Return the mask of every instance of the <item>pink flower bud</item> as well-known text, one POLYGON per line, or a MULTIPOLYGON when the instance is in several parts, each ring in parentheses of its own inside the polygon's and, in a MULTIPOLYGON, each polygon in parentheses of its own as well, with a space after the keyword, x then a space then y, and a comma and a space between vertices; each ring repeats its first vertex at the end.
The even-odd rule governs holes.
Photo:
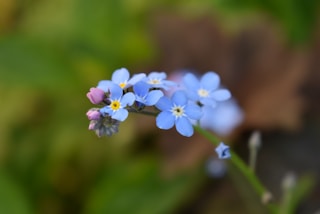
POLYGON ((102 102, 105 97, 105 95, 104 91, 98 88, 96 88, 92 87, 91 89, 90 87, 90 92, 87 93, 87 96, 90 101, 94 104, 98 104, 102 102))
POLYGON ((94 130, 96 127, 97 121, 93 120, 91 121, 90 121, 88 129, 90 130, 94 130))
POLYGON ((101 115, 101 113, 97 110, 90 109, 86 114, 89 120, 99 120, 99 119, 101 115))

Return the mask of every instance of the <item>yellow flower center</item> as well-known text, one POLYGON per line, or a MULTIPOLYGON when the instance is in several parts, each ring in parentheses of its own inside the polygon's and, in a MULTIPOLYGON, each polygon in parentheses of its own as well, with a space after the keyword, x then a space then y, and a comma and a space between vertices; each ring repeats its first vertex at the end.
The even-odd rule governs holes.
POLYGON ((117 100, 115 100, 111 102, 110 107, 113 111, 117 111, 121 106, 121 103, 117 100))
POLYGON ((198 91, 198 95, 201 97, 206 97, 210 94, 209 93, 207 90, 203 89, 199 89, 198 91))
POLYGON ((126 82, 123 82, 118 85, 123 89, 126 85, 126 82))
POLYGON ((147 82, 150 84, 160 84, 160 80, 156 79, 151 79, 147 82))

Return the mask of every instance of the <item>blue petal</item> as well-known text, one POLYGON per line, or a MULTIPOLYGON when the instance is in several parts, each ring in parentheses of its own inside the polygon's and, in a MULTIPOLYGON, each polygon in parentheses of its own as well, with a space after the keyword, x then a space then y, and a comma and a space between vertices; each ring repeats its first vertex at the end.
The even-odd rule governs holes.
POLYGON ((128 116, 128 111, 125 109, 120 109, 118 110, 112 114, 111 118, 121 121, 124 121, 128 116))
POLYGON ((206 129, 210 129, 212 123, 216 123, 215 119, 214 121, 215 109, 210 106, 206 105, 205 105, 201 107, 203 115, 202 116, 200 120, 200 125, 201 127, 206 129))
POLYGON ((218 104, 217 103, 213 98, 201 98, 200 101, 203 105, 207 105, 213 107, 214 107, 218 104))
POLYGON ((183 105, 187 104, 188 99, 187 96, 184 91, 176 91, 172 96, 172 102, 175 104, 183 106, 183 105))
POLYGON ((98 88, 104 91, 104 92, 108 92, 110 90, 110 86, 115 83, 111 82, 113 81, 107 80, 103 80, 99 82, 97 86, 97 88, 98 88))
POLYGON ((166 78, 167 76, 165 72, 151 72, 150 74, 149 72, 148 79, 157 79, 162 80, 166 78))
POLYGON ((109 106, 105 106, 99 110, 102 115, 104 116, 109 115, 109 116, 112 115, 113 112, 112 109, 109 108, 109 106))
POLYGON ((119 99, 123 94, 123 89, 118 85, 114 83, 110 84, 110 96, 112 100, 117 99, 119 99))
POLYGON ((147 74, 142 73, 138 74, 133 75, 133 77, 128 81, 127 85, 128 86, 124 88, 127 88, 134 85, 140 81, 147 76, 145 75, 147 74))
POLYGON ((159 113, 157 117, 156 118, 156 124, 158 128, 167 130, 168 129, 172 128, 174 126, 175 118, 171 113, 167 111, 162 111, 164 112, 159 113))
POLYGON ((139 82, 133 86, 134 93, 139 96, 144 98, 145 94, 146 96, 149 90, 149 85, 147 83, 143 82, 139 82))
POLYGON ((161 82, 163 83, 156 85, 155 86, 155 87, 165 89, 163 90, 168 90, 175 86, 179 85, 178 84, 172 81, 167 80, 163 80, 161 82))
POLYGON ((190 104, 185 107, 185 109, 186 115, 190 118, 195 120, 199 120, 200 119, 202 115, 202 111, 200 107, 198 105, 192 104, 190 104))
POLYGON ((163 92, 159 90, 154 90, 152 91, 147 95, 145 104, 148 106, 150 106, 154 105, 158 102, 161 97, 163 97, 163 92))
POLYGON ((195 91, 187 90, 187 92, 186 90, 187 96, 190 100, 194 101, 198 101, 199 97, 198 93, 195 91))
POLYGON ((225 89, 221 89, 214 91, 211 95, 211 97, 218 101, 224 101, 230 98, 231 98, 231 94, 229 90, 225 89))
POLYGON ((196 76, 190 73, 187 73, 183 78, 183 84, 184 84, 186 88, 193 90, 195 90, 195 91, 199 89, 200 85, 199 81, 196 77, 196 76))
POLYGON ((162 96, 156 104, 156 106, 159 110, 163 111, 170 110, 172 106, 172 104, 171 100, 167 97, 163 96, 163 98, 162 96))
POLYGON ((174 82, 169 80, 163 80, 162 83, 167 86, 177 86, 177 83, 174 82))
POLYGON ((183 117, 179 117, 176 122, 176 130, 182 135, 188 137, 192 136, 194 132, 193 127, 192 125, 188 119, 189 118, 183 117))
POLYGON ((113 74, 112 75, 112 80, 111 78, 112 82, 113 82, 117 84, 124 83, 122 82, 127 82, 130 76, 130 75, 129 71, 125 68, 123 68, 115 70, 113 74))
POLYGON ((134 103, 135 99, 135 95, 131 92, 126 93, 122 98, 121 101, 121 106, 124 107, 128 105, 130 106, 134 103))
POLYGON ((202 76, 200 81, 201 87, 210 91, 210 90, 214 90, 218 87, 220 83, 220 79, 219 75, 214 72, 207 72, 202 76))
POLYGON ((141 103, 145 105, 146 101, 145 97, 142 97, 138 95, 135 95, 135 101, 141 103))

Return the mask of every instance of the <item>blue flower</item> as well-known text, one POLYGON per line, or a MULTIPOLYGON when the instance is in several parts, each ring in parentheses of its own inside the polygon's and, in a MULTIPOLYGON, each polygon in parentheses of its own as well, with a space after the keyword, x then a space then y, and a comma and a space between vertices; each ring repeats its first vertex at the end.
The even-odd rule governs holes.
POLYGON ((156 104, 163 95, 163 92, 159 90, 151 90, 149 93, 149 89, 150 87, 147 83, 143 82, 139 82, 133 86, 133 90, 135 94, 136 98, 136 101, 146 106, 151 106, 156 104))
POLYGON ((186 87, 189 98, 194 101, 199 101, 201 104, 206 105, 214 106, 216 105, 216 101, 223 101, 229 99, 231 96, 230 92, 226 89, 220 89, 218 88, 220 83, 220 77, 214 72, 207 72, 201 77, 200 81, 198 80, 196 76, 190 73, 186 74, 183 79, 184 86, 186 87))
POLYGON ((234 99, 229 99, 229 100, 220 102, 214 107, 207 105, 201 106, 203 114, 198 124, 203 128, 211 130, 218 134, 222 136, 226 136, 230 134, 238 125, 242 123, 244 118, 244 114, 243 112, 237 104, 234 99))
POLYGON ((188 137, 192 136, 194 132, 192 124, 190 120, 199 120, 202 114, 200 107, 195 104, 189 104, 186 94, 182 91, 176 91, 172 96, 171 100, 166 96, 161 97, 156 106, 161 111, 158 115, 156 119, 156 124, 158 128, 167 130, 171 128, 175 125, 178 132, 182 135, 188 137))
POLYGON ((110 104, 100 109, 100 112, 104 117, 107 113, 107 115, 111 116, 111 118, 119 121, 123 121, 127 118, 128 114, 128 112, 126 108, 125 107, 129 105, 129 106, 133 104, 135 100, 135 95, 131 92, 125 93, 123 96, 123 91, 121 87, 115 84, 111 84, 109 85, 110 89, 110 96, 108 100, 110 104))
POLYGON ((128 70, 126 68, 122 68, 114 71, 114 72, 112 75, 111 81, 109 80, 103 80, 99 82, 97 88, 104 90, 110 86, 110 82, 112 82, 118 85, 123 89, 126 89, 134 85, 146 76, 146 74, 142 73, 133 75, 131 79, 130 76, 130 74, 128 70))
POLYGON ((151 72, 147 77, 143 78, 143 81, 147 83, 153 88, 160 88, 166 90, 170 89, 170 87, 174 86, 177 84, 172 81, 166 80, 167 76, 166 73, 162 72, 151 72))
POLYGON ((217 153, 219 158, 222 159, 227 159, 231 157, 230 151, 230 147, 226 145, 222 142, 221 142, 217 148, 215 150, 217 153))

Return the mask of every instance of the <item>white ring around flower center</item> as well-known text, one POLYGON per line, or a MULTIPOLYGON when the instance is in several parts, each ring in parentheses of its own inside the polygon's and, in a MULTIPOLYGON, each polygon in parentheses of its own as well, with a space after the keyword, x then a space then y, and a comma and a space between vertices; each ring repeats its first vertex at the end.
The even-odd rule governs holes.
POLYGON ((185 115, 184 110, 184 106, 178 106, 174 105, 171 109, 172 114, 176 117, 180 117, 185 115))
POLYGON ((198 91, 198 95, 201 97, 207 97, 209 95, 209 91, 208 91, 204 89, 199 89, 198 91))

